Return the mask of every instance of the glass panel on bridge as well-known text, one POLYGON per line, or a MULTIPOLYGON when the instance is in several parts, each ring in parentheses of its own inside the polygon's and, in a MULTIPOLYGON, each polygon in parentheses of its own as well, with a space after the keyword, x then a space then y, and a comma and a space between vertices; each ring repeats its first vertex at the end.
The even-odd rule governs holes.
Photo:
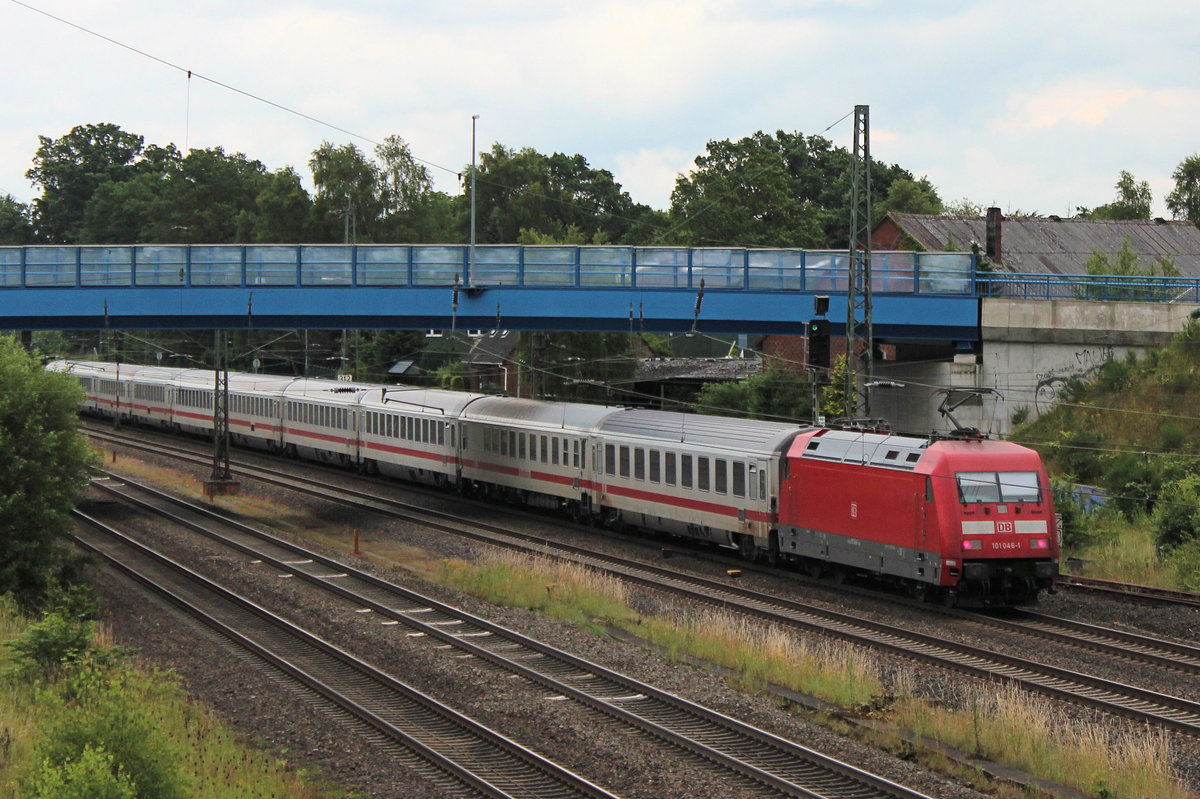
POLYGON ((63 287, 76 285, 76 259, 77 247, 39 247, 26 249, 26 286, 33 287, 52 286, 63 287))
POLYGON ((467 248, 459 246, 412 246, 413 285, 424 286, 453 286, 457 278, 460 283, 467 248))
POLYGON ((386 286, 405 286, 409 284, 409 246, 381 247, 372 246, 357 248, 357 276, 359 285, 386 286))
POLYGON ((639 287, 654 287, 685 288, 689 287, 689 279, 690 251, 686 248, 653 247, 635 249, 637 264, 636 282, 639 287))
POLYGON ((132 247, 81 247, 79 251, 80 279, 80 286, 130 286, 132 282, 132 247))
POLYGON ((325 246, 301 246, 300 251, 300 280, 302 285, 319 286, 351 285, 353 276, 353 248, 349 246, 325 246))
POLYGON ((579 265, 579 286, 616 287, 623 287, 632 285, 633 276, 632 249, 625 247, 588 247, 578 249, 579 265))
POLYGON ((190 286, 239 286, 242 282, 242 256, 240 247, 215 245, 192 245, 191 250, 190 286))
POLYGON ((247 286, 264 285, 296 285, 298 281, 297 268, 297 248, 293 246, 247 246, 245 250, 245 280, 247 286))
POLYGON ((521 247, 497 245, 495 246, 476 246, 474 256, 474 265, 471 270, 471 286, 490 285, 504 285, 515 286, 520 285, 521 271, 521 247))
POLYGON ((803 276, 804 256, 803 251, 787 250, 750 250, 748 254, 749 276, 748 288, 757 289, 799 290, 804 288, 803 276))
POLYGON ((847 277, 849 270, 849 254, 845 252, 811 251, 805 253, 804 268, 804 290, 812 292, 822 292, 827 293, 847 291, 847 277))
POLYGON ((972 265, 973 257, 971 253, 916 253, 919 275, 919 292, 924 293, 937 293, 963 295, 970 295, 973 291, 972 279, 973 273, 972 265))
POLYGON ((524 248, 524 286, 570 286, 575 284, 575 247, 530 246, 524 248))
POLYGON ((745 263, 746 251, 742 249, 729 249, 705 248, 693 250, 692 263, 692 285, 698 287, 700 279, 704 280, 706 288, 744 288, 745 278, 745 263))
POLYGON ((916 260, 913 252, 900 252, 881 251, 872 253, 871 266, 872 292, 895 292, 912 293, 916 285, 916 260))
POLYGON ((139 286, 179 286, 184 284, 187 264, 187 251, 185 246, 139 246, 134 248, 135 274, 135 284, 139 286))
POLYGON ((18 248, 0 248, 0 287, 21 287, 21 256, 22 250, 18 248))

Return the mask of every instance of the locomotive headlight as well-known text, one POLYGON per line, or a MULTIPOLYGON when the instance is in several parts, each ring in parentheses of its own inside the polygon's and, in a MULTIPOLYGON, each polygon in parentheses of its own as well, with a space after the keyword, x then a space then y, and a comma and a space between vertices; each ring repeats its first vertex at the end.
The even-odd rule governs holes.
POLYGON ((1031 548, 1034 549, 1041 550, 1048 549, 1049 543, 1047 538, 1035 538, 1031 540, 1031 548))
POLYGON ((982 542, 979 540, 964 540, 962 545, 963 551, 982 551, 982 542))

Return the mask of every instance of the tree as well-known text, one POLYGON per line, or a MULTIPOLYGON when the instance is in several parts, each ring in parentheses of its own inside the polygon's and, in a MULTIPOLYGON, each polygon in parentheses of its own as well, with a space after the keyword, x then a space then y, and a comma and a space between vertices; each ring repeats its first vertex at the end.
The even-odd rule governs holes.
POLYGON ((887 190, 887 194, 883 202, 873 208, 873 213, 876 219, 880 219, 889 212, 929 215, 943 214, 944 206, 933 185, 924 176, 917 180, 902 178, 894 180, 887 190))
POLYGON ((1077 217, 1101 220, 1144 220, 1150 218, 1152 197, 1148 181, 1137 182, 1133 175, 1123 169, 1115 186, 1117 190, 1117 197, 1113 202, 1090 210, 1081 206, 1077 210, 1077 217))
POLYGON ((328 240, 352 242, 359 241, 371 241, 375 225, 380 216, 384 206, 381 190, 379 168, 356 146, 350 143, 338 148, 326 140, 313 154, 309 163, 316 189, 316 216, 328 240))
POLYGON ((744 380, 726 383, 709 383, 698 393, 694 408, 699 413, 740 417, 773 421, 806 421, 811 418, 812 388, 808 377, 777 367, 744 380))
POLYGON ((6 194, 0 200, 0 245, 22 245, 31 244, 34 239, 34 232, 31 211, 27 205, 18 201, 10 194, 6 194))
POLYGON ((1176 185, 1165 200, 1175 219, 1186 219, 1200 227, 1200 153, 1184 159, 1171 175, 1176 185))
MULTIPOLYGON (((1143 267, 1137 254, 1131 249, 1129 240, 1126 236, 1121 247, 1112 261, 1104 252, 1094 251, 1085 264, 1086 274, 1101 277, 1179 277, 1179 272, 1171 256, 1163 256, 1156 258, 1153 264, 1143 267)), ((1116 285, 1111 280, 1095 280, 1095 287, 1086 284, 1075 289, 1077 296, 1086 297, 1100 296, 1110 298, 1146 299, 1146 291, 1156 287, 1128 280, 1116 285)))
POLYGON ((71 556, 64 539, 73 527, 70 511, 75 494, 86 484, 89 450, 78 430, 77 408, 81 398, 80 386, 69 374, 47 372, 11 337, 0 338, 0 425, 0 513, 0 594, 12 591, 22 606, 34 607, 44 599, 50 586, 62 578, 71 556))
POLYGON ((549 239, 565 241, 573 227, 587 240, 627 242, 630 235, 646 236, 646 230, 639 224, 653 212, 647 206, 635 204, 609 171, 592 168, 583 156, 556 153, 548 157, 531 148, 512 150, 496 142, 490 151, 482 154, 476 175, 477 239, 491 243, 515 243, 523 229, 549 239))
POLYGON ((400 136, 390 135, 376 147, 375 153, 379 162, 378 177, 380 200, 384 213, 391 214, 410 212, 418 206, 425 195, 432 191, 432 182, 427 168, 415 160, 407 143, 400 136))
MULTIPOLYGON (((692 173, 678 178, 672 197, 671 220, 687 243, 700 245, 845 248, 849 242, 849 211, 853 165, 853 155, 822 137, 777 131, 772 137, 760 131, 735 143, 728 140, 708 142, 706 154, 697 157, 692 173)), ((916 181, 911 173, 895 165, 872 163, 872 204, 881 207, 896 180, 906 180, 916 184, 908 189, 909 200, 921 196, 925 207, 941 207, 928 180, 916 181)), ((899 207, 906 192, 898 188, 896 202, 899 207)))
POLYGON ((241 153, 226 154, 221 147, 206 149, 192 149, 185 158, 169 167, 162 187, 161 202, 145 232, 145 240, 156 242, 241 243, 252 240, 255 216, 258 212, 257 199, 270 183, 269 174, 262 163, 241 153))
POLYGON ((252 239, 258 242, 298 242, 308 240, 313 211, 312 199, 302 186, 300 177, 292 167, 286 167, 276 171, 266 179, 255 200, 257 212, 252 239))
POLYGON ((798 193, 793 176, 789 173, 784 142, 760 132, 736 143, 728 141, 709 142, 706 153, 695 160, 696 169, 688 176, 680 176, 672 193, 671 217, 692 246, 820 247, 825 245, 821 208, 798 193))
POLYGON ((133 178, 143 170, 143 164, 152 169, 160 153, 145 154, 143 137, 127 132, 112 124, 90 124, 76 127, 58 140, 39 135, 40 144, 33 160, 33 167, 25 173, 27 177, 42 188, 42 195, 35 200, 33 219, 38 238, 49 243, 78 243, 81 239, 85 207, 99 186, 108 182, 118 183, 133 178))

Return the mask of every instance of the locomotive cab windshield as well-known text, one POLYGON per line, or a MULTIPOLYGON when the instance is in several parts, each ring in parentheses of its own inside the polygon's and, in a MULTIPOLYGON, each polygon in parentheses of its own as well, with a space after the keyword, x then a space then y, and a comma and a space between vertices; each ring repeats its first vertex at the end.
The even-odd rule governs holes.
POLYGON ((986 503, 1041 503, 1042 493, 1037 471, 1006 471, 1004 472, 957 472, 956 477, 959 497, 961 504, 986 503))

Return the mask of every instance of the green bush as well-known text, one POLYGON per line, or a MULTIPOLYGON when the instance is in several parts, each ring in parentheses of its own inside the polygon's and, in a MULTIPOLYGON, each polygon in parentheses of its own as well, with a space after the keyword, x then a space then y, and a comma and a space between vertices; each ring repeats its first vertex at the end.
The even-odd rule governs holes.
POLYGON ((46 612, 40 621, 31 624, 27 632, 8 644, 14 655, 13 671, 18 678, 34 678, 64 667, 70 667, 81 662, 91 647, 95 632, 95 623, 70 617, 57 610, 46 612))
POLYGON ((1169 565, 1175 572, 1178 588, 1187 591, 1200 591, 1200 538, 1194 538, 1178 546, 1170 553, 1168 560, 1169 565))
POLYGON ((1160 551, 1168 552, 1188 543, 1200 540, 1200 476, 1189 475, 1165 485, 1153 515, 1153 520, 1156 532, 1156 543, 1160 551))
POLYGON ((1084 430, 1066 433, 1056 448, 1056 458, 1062 471, 1072 476, 1079 482, 1090 484, 1098 482, 1103 471, 1101 456, 1105 449, 1105 442, 1097 433, 1084 430))
POLYGON ((1112 503, 1129 519, 1134 519, 1140 515, 1151 511, 1157 498, 1162 481, 1162 475, 1156 464, 1149 463, 1140 453, 1122 452, 1113 457, 1104 470, 1103 480, 1110 493, 1112 503))
POLYGON ((1133 368, 1128 360, 1120 361, 1110 357, 1101 367, 1097 380, 1097 385, 1103 390, 1116 393, 1126 390, 1131 384, 1133 368))
POLYGON ((1160 448, 1167 451, 1175 451, 1181 449, 1186 439, 1186 431, 1179 425, 1168 422, 1161 425, 1160 430, 1160 448))
POLYGON ((136 799, 182 799, 189 794, 186 774, 181 770, 183 757, 172 750, 170 744, 158 731, 160 724, 144 704, 137 701, 129 684, 129 671, 123 667, 107 667, 89 660, 65 680, 64 696, 46 696, 46 701, 54 704, 51 720, 37 746, 38 759, 60 769, 69 763, 80 761, 89 746, 109 754, 114 765, 124 773, 134 787, 136 799))
POLYGON ((57 764, 47 760, 28 778, 23 783, 29 799, 136 799, 137 793, 133 784, 120 765, 114 762, 112 755, 99 748, 86 745, 78 758, 57 764))

